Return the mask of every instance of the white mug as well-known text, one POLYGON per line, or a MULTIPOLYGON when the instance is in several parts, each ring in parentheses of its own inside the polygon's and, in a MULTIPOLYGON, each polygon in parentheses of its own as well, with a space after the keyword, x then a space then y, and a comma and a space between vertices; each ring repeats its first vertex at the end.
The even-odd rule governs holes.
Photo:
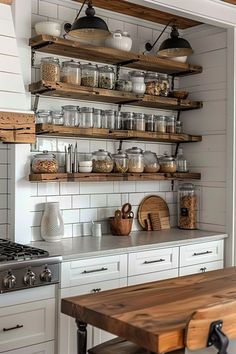
POLYGON ((98 237, 102 236, 102 225, 99 223, 92 223, 92 236, 98 237))

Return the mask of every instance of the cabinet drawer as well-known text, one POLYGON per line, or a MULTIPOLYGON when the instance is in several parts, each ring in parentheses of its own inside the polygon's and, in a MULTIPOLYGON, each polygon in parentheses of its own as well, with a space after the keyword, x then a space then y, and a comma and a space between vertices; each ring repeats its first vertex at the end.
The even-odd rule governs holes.
POLYGON ((129 276, 154 272, 164 270, 178 268, 178 247, 175 248, 171 248, 154 250, 134 253, 129 254, 129 261, 128 274, 129 276))
POLYGON ((139 275, 128 277, 128 285, 133 285, 142 284, 148 282, 157 281, 171 278, 178 277, 178 269, 172 269, 170 270, 166 270, 158 272, 156 272, 148 274, 139 275))
POLYGON ((2 308, 0 314, 0 352, 6 351, 47 341, 54 339, 55 313, 55 299, 47 299, 49 300, 38 301, 25 304, 2 308))
POLYGON ((115 255, 117 256, 112 256, 80 260, 76 261, 66 262, 62 264, 62 268, 61 285, 62 288, 74 286, 108 280, 115 279, 127 276, 127 255, 115 255))
POLYGON ((43 343, 31 346, 13 350, 2 353, 5 354, 54 354, 54 341, 50 341, 50 342, 43 343))
POLYGON ((198 265, 189 266, 181 268, 180 269, 179 276, 183 276, 193 274, 201 273, 214 270, 221 269, 223 268, 223 259, 222 261, 210 262, 206 263, 202 263, 198 265))
POLYGON ((184 266, 188 266, 192 265, 199 264, 206 262, 218 261, 223 259, 223 240, 217 240, 219 241, 215 241, 198 244, 193 244, 180 247, 180 267, 184 266))

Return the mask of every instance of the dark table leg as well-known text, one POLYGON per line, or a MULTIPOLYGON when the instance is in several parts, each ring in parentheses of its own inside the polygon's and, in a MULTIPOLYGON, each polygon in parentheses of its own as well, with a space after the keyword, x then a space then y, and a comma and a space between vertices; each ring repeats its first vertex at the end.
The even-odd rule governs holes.
POLYGON ((86 354, 87 348, 87 323, 82 322, 78 320, 76 320, 77 328, 78 326, 77 335, 77 354, 86 354))

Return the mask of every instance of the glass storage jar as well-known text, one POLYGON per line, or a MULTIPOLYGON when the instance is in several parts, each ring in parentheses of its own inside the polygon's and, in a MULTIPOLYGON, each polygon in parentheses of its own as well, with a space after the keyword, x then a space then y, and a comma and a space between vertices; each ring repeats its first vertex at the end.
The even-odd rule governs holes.
POLYGON ((51 114, 52 112, 48 110, 38 110, 36 113, 36 123, 43 124, 51 124, 52 120, 51 114))
POLYGON ((167 117, 167 119, 166 132, 171 134, 174 133, 172 134, 176 133, 176 118, 174 116, 171 116, 167 117))
POLYGON ((170 85, 169 78, 168 74, 160 74, 160 96, 165 96, 166 98, 169 94, 170 90, 170 85))
POLYGON ((157 117, 156 115, 155 126, 155 131, 158 132, 162 133, 166 133, 167 119, 167 117, 166 116, 158 115, 157 117))
POLYGON ((193 184, 189 183, 185 183, 180 186, 178 190, 178 227, 182 229, 195 229, 197 228, 198 216, 198 194, 196 188, 193 184))
POLYGON ((46 58, 42 58, 41 61, 40 70, 41 80, 55 82, 60 81, 60 66, 59 59, 52 57, 44 57, 46 58))
POLYGON ((79 62, 75 62, 74 60, 72 60, 68 61, 62 62, 61 71, 61 80, 62 82, 71 84, 80 85, 81 83, 81 67, 79 62))
POLYGON ((169 156, 165 154, 165 155, 159 157, 159 160, 160 168, 159 172, 166 173, 175 173, 177 169, 176 159, 174 157, 170 156, 169 156))
POLYGON ((79 111, 79 119, 80 125, 78 125, 82 128, 92 128, 93 126, 93 115, 94 109, 89 107, 81 107, 79 111))
POLYGON ((31 167, 33 173, 57 173, 59 167, 58 162, 54 154, 47 153, 49 152, 47 151, 42 151, 44 152, 33 156, 31 167))
POLYGON ((100 109, 95 109, 94 107, 93 114, 93 127, 96 128, 101 128, 102 126, 102 110, 100 109))
POLYGON ((146 127, 145 115, 142 113, 136 113, 135 115, 134 113, 135 125, 135 130, 140 131, 145 131, 146 127))
POLYGON ((127 154, 120 151, 115 154, 112 155, 112 156, 114 163, 114 172, 121 173, 126 173, 128 170, 128 156, 127 154))
POLYGON ((114 89, 115 83, 115 75, 114 68, 111 66, 103 66, 105 67, 101 67, 97 70, 99 70, 99 86, 100 88, 109 89, 114 89))
POLYGON ((181 134, 183 131, 183 126, 182 122, 177 120, 176 123, 176 132, 177 134, 181 134))
POLYGON ((137 147, 132 147, 131 149, 127 149, 126 152, 128 156, 129 161, 128 162, 128 172, 133 173, 142 173, 144 170, 144 157, 142 149, 141 149, 137 147))
POLYGON ((123 79, 119 79, 118 81, 117 79, 116 86, 116 90, 121 91, 128 92, 132 92, 132 81, 123 79))
POLYGON ((65 105, 67 106, 62 106, 63 113, 64 117, 64 125, 67 126, 72 126, 70 127, 78 126, 79 124, 79 114, 78 107, 73 105, 65 105))
POLYGON ((93 172, 100 173, 108 173, 112 172, 113 168, 113 161, 110 155, 110 153, 102 149, 99 149, 99 150, 92 153, 93 157, 93 172))
POLYGON ((144 94, 146 89, 146 86, 144 81, 145 75, 145 73, 140 71, 132 71, 128 73, 130 74, 129 75, 132 83, 132 92, 138 94, 144 94))
POLYGON ((144 154, 144 172, 149 173, 155 173, 159 171, 160 167, 156 153, 149 151, 145 151, 144 154))
POLYGON ((90 63, 82 65, 81 66, 81 85, 83 86, 94 87, 98 87, 98 69, 97 65, 94 65, 90 63))
POLYGON ((52 124, 59 125, 63 125, 64 123, 64 119, 63 112, 61 111, 52 111, 52 124))
POLYGON ((132 112, 123 112, 122 117, 122 122, 124 131, 125 130, 134 130, 135 126, 135 120, 132 112))
POLYGON ((116 130, 120 130, 123 129, 122 122, 123 124, 122 119, 122 112, 118 111, 116 112, 115 113, 115 128, 116 130))
POLYGON ((145 76, 145 81, 146 89, 145 93, 149 95, 152 95, 159 96, 161 91, 159 76, 159 74, 154 72, 147 72, 145 76))
POLYGON ((147 114, 149 115, 145 115, 145 116, 146 126, 145 124, 146 131, 154 132, 155 130, 155 116, 152 114, 147 114))
POLYGON ((115 111, 113 110, 105 110, 103 111, 102 120, 102 128, 114 130, 115 128, 115 111))

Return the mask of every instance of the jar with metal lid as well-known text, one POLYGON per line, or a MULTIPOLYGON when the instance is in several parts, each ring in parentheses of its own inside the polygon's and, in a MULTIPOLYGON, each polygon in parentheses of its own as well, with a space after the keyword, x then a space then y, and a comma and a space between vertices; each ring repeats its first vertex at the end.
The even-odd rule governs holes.
POLYGON ((145 115, 145 119, 146 123, 145 128, 146 126, 146 131, 154 132, 155 130, 155 115, 151 114, 147 114, 149 115, 145 115))
POLYGON ((94 65, 90 63, 89 63, 81 66, 81 85, 83 86, 94 87, 98 87, 98 69, 97 65, 94 65))
POLYGON ((122 112, 118 111, 116 112, 115 113, 115 128, 116 130, 120 130, 123 129, 122 112))
POLYGON ((52 111, 52 124, 59 125, 63 125, 64 123, 64 119, 63 112, 61 111, 52 111))
POLYGON ((124 131, 125 130, 134 130, 135 128, 135 121, 134 116, 132 112, 123 112, 122 117, 123 117, 122 122, 124 131))
POLYGON ((132 82, 132 92, 137 94, 141 94, 141 95, 145 93, 146 87, 144 80, 145 76, 145 73, 140 71, 132 71, 128 73, 132 82))
POLYGON ((65 105, 67 106, 62 106, 63 113, 64 117, 64 125, 67 126, 72 126, 70 127, 78 126, 79 124, 79 116, 78 107, 73 105, 65 105))
POLYGON ((167 119, 166 132, 172 134, 176 133, 176 118, 173 116, 169 116, 167 119))
POLYGON ((166 173, 175 173, 177 169, 177 165, 176 160, 175 158, 166 154, 163 154, 165 155, 159 157, 158 160, 159 160, 160 168, 159 172, 166 173))
POLYGON ((100 109, 95 109, 94 107, 93 114, 93 127, 96 128, 101 128, 102 126, 102 110, 100 109))
POLYGON ((93 126, 93 115, 94 109, 89 107, 81 107, 79 111, 79 117, 80 127, 83 128, 92 128, 93 126))
POLYGON ((132 147, 131 149, 127 149, 126 152, 128 156, 129 161, 128 162, 128 172, 133 173, 142 173, 144 170, 144 157, 142 149, 141 149, 137 147, 132 147))
POLYGON ((160 83, 159 74, 154 72, 147 72, 145 76, 146 91, 145 92, 146 94, 151 95, 159 96, 161 91, 160 83))
POLYGON ((118 153, 112 155, 112 156, 114 163, 114 172, 121 173, 126 173, 128 170, 128 155, 125 153, 121 151, 116 152, 118 153))
POLYGON ((144 154, 144 172, 149 173, 155 173, 159 171, 160 167, 156 153, 149 151, 145 151, 144 154))
POLYGON ((114 89, 115 83, 115 75, 114 68, 111 66, 103 66, 105 67, 101 67, 97 70, 99 70, 99 86, 100 88, 109 89, 114 89))
POLYGON ((72 60, 68 61, 62 62, 61 71, 61 80, 62 82, 71 84, 80 85, 81 83, 81 67, 79 62, 75 62, 74 60, 72 60))
POLYGON ((189 183, 185 183, 180 186, 178 190, 178 227, 182 229, 197 229, 198 216, 198 209, 199 199, 198 192, 196 188, 193 184, 189 183))
POLYGON ((132 81, 128 80, 120 79, 118 81, 117 79, 116 86, 116 90, 121 91, 128 92, 132 92, 132 81))
POLYGON ((176 121, 176 134, 181 134, 183 131, 183 123, 180 121, 176 121))
POLYGON ((93 172, 100 173, 108 173, 112 172, 113 168, 113 161, 111 157, 110 153, 102 149, 99 149, 99 150, 92 153, 93 157, 93 172))
POLYGON ((113 110, 105 110, 103 111, 102 120, 102 128, 114 130, 115 128, 115 111, 113 110))
POLYGON ((165 96, 166 98, 169 94, 170 90, 170 85, 169 78, 168 74, 160 74, 160 96, 165 96))
POLYGON ((145 115, 142 113, 136 113, 135 115, 134 113, 135 125, 135 130, 140 131, 145 131, 146 127, 145 115))
POLYGON ((41 80, 53 82, 57 82, 60 81, 60 66, 59 59, 52 57, 46 57, 41 59, 40 72, 41 76, 41 80))
POLYGON ((47 153, 49 152, 47 151, 42 151, 44 152, 33 156, 31 167, 33 173, 57 173, 59 167, 58 162, 54 154, 47 153))
POLYGON ((52 113, 50 110, 38 110, 36 113, 36 123, 41 124, 51 124, 52 120, 51 112, 52 113))
POLYGON ((155 126, 155 131, 158 132, 162 133, 166 133, 167 119, 167 117, 166 116, 158 115, 157 117, 156 115, 155 126))

